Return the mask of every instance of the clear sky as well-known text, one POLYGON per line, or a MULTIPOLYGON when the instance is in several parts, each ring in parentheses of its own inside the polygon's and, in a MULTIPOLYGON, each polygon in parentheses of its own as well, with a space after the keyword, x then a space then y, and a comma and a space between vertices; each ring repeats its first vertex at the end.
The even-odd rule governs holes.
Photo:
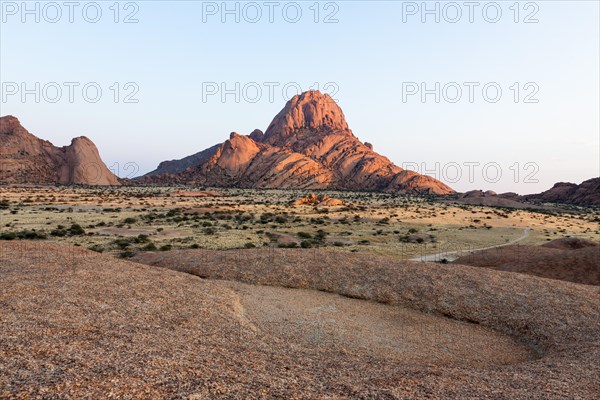
POLYGON ((364 1, 306 2, 263 2, 137 1, 133 2, 77 2, 71 7, 62 2, 27 2, 27 11, 20 2, 2 1, 0 44, 1 115, 15 114, 29 131, 58 145, 68 144, 73 136, 86 135, 96 143, 105 162, 123 177, 135 171, 123 169, 127 162, 139 165, 139 174, 153 170, 161 160, 181 158, 227 139, 231 131, 248 134, 255 128, 264 129, 295 91, 316 88, 335 95, 354 134, 399 165, 435 176, 461 191, 477 188, 524 193, 544 191, 557 181, 579 182, 600 175, 599 110, 599 2, 591 1, 481 2, 426 2, 427 14, 423 2, 364 1), (222 89, 230 90, 223 99, 222 89))

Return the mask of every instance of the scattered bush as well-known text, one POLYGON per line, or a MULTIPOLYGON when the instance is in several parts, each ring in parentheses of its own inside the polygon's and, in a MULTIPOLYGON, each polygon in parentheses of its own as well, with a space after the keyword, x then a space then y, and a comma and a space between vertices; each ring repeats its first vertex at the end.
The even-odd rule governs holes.
POLYGON ((100 253, 101 253, 105 250, 104 249, 101 245, 95 244, 91 246, 87 249, 100 253))
POLYGON ((34 230, 24 230, 17 232, 4 232, 0 233, 0 240, 13 240, 17 239, 24 240, 42 240, 47 238, 46 234, 42 232, 38 232, 34 230))
POLYGON ((134 242, 139 244, 140 243, 146 243, 150 242, 149 236, 144 234, 139 234, 134 240, 134 242))
POLYGON ((17 238, 17 235, 13 232, 3 232, 1 233, 0 234, 0 240, 13 240, 17 238))
POLYGON ((73 223, 69 229, 67 230, 70 235, 75 236, 85 235, 85 230, 78 224, 77 223, 73 223))
POLYGON ((144 247, 143 245, 143 250, 148 251, 153 251, 157 250, 157 248, 155 244, 150 242, 151 243, 147 243, 144 247))
POLYGON ((62 237, 66 236, 67 235, 67 231, 64 229, 53 229, 50 233, 51 236, 62 237))
POLYGON ((135 253, 133 251, 127 250, 120 253, 119 254, 119 258, 129 258, 133 257, 135 253))

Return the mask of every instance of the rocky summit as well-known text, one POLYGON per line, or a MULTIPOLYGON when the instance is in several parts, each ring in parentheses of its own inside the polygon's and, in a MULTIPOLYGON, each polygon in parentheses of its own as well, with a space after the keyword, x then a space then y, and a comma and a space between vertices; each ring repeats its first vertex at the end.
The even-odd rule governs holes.
POLYGON ((57 147, 48 141, 40 139, 26 130, 15 116, 5 116, 0 118, 0 183, 62 184, 67 185, 77 184, 88 185, 120 185, 119 180, 106 166, 102 160, 96 147, 92 141, 84 136, 74 138, 69 146, 57 147))
POLYGON ((417 194, 447 194, 455 192, 449 187, 436 179, 397 167, 387 158, 375 152, 371 144, 361 142, 351 131, 339 106, 329 95, 314 91, 309 91, 293 97, 275 117, 265 132, 257 130, 248 135, 231 133, 230 138, 222 143, 183 159, 163 162, 157 169, 137 179, 144 183, 176 183, 223 187, 264 188, 329 189, 359 191, 375 191, 417 194))

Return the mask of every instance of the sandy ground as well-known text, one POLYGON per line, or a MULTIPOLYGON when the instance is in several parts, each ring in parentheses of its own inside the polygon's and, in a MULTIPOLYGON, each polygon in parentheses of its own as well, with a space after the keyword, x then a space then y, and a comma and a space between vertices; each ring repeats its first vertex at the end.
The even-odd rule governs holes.
POLYGON ((516 363, 534 358, 535 354, 511 338, 480 326, 443 317, 419 312, 402 307, 381 304, 369 301, 352 299, 334 294, 302 289, 294 289, 252 285, 230 282, 225 284, 240 297, 240 314, 255 331, 265 335, 266 340, 282 341, 293 346, 298 346, 315 351, 341 351, 359 353, 379 359, 394 360, 401 364, 422 365, 449 365, 474 367, 516 363))

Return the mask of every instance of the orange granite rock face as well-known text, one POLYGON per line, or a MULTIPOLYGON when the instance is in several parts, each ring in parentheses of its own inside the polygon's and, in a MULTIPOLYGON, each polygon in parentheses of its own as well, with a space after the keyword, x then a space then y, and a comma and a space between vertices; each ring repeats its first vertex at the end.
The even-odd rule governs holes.
POLYGON ((340 106, 328 95, 313 90, 293 97, 275 117, 265 132, 256 130, 247 136, 232 133, 229 140, 186 158, 161 163, 158 169, 140 178, 141 183, 183 183, 227 187, 258 188, 328 189, 362 191, 378 191, 419 194, 447 194, 455 192, 449 187, 436 179, 410 171, 406 171, 395 165, 387 158, 373 151, 373 146, 368 143, 362 143, 350 130, 340 106))
POLYGON ((120 185, 119 180, 106 166, 102 160, 96 147, 92 141, 85 136, 74 138, 69 146, 57 147, 50 142, 39 138, 27 131, 15 116, 5 116, 0 118, 0 182, 7 183, 59 184, 69 185, 73 184, 94 185, 120 185))

